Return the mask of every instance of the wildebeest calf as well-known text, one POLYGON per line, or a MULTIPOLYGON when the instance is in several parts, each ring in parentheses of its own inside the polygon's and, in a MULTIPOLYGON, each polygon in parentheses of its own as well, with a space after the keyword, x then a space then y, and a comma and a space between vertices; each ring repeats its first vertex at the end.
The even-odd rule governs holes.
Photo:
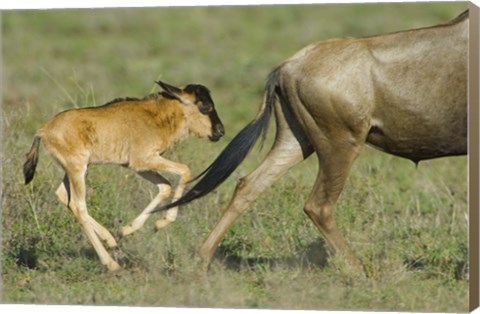
MULTIPOLYGON (((37 131, 24 166, 25 183, 28 184, 33 178, 38 159, 39 144, 41 140, 48 152, 55 158, 65 171, 65 177, 56 192, 58 199, 71 210, 82 226, 87 236, 93 245, 102 263, 110 270, 117 270, 120 266, 112 258, 101 243, 100 239, 104 240, 110 248, 118 245, 108 230, 92 218, 87 212, 86 199, 85 175, 89 163, 113 163, 134 169, 139 175, 158 186, 159 192, 141 214, 128 225, 122 228, 122 234, 127 235, 141 228, 151 213, 171 192, 171 184, 158 172, 168 172, 181 176, 173 197, 174 201, 181 196, 186 185, 190 178, 190 169, 185 165, 162 158, 162 153, 191 134, 201 138, 208 136, 210 140, 216 141, 224 135, 224 128, 217 114, 209 90, 203 85, 191 84, 181 87, 175 87, 162 82, 156 82, 163 88, 162 92, 150 95, 142 99, 127 98, 114 100, 102 106, 68 110, 58 114, 37 131)), ((167 211, 165 218, 157 221, 155 225, 159 229, 176 220, 177 208, 173 208, 167 211)))

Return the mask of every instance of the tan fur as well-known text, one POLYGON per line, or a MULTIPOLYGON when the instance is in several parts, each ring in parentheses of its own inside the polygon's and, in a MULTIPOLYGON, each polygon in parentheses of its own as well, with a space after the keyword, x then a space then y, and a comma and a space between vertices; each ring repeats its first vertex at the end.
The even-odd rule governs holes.
MULTIPOLYGON (((468 40, 468 12, 449 23, 433 27, 364 38, 355 39, 351 38, 329 40, 306 47, 275 69, 273 78, 266 90, 275 88, 278 100, 275 105, 277 135, 271 150, 261 165, 250 174, 240 180, 230 203, 221 219, 200 249, 200 255, 208 265, 217 247, 229 228, 257 197, 296 164, 315 152, 319 161, 319 170, 314 187, 304 208, 305 212, 335 251, 343 255, 350 264, 358 268, 362 267, 337 227, 334 218, 334 208, 343 188, 352 164, 366 143, 388 153, 410 159, 416 163, 421 160, 446 156, 467 154, 467 62, 468 40)), ((264 100, 256 119, 264 114, 267 101, 264 100)))
MULTIPOLYGON (((117 245, 116 241, 109 231, 98 223, 88 214, 85 197, 85 175, 89 163, 110 163, 119 164, 137 171, 139 175, 156 185, 159 190, 158 194, 136 219, 122 229, 122 234, 127 235, 141 228, 149 216, 151 211, 170 195, 172 185, 158 172, 166 172, 178 175, 180 179, 173 196, 174 201, 181 196, 186 185, 190 178, 190 169, 185 165, 167 160, 160 155, 190 134, 200 137, 208 137, 215 140, 223 135, 223 126, 218 118, 214 126, 210 116, 200 113, 195 95, 184 92, 183 88, 177 89, 162 82, 168 89, 161 94, 150 95, 141 100, 122 100, 98 107, 69 110, 58 114, 38 131, 24 167, 27 184, 33 177, 38 157, 38 146, 41 139, 46 149, 59 163, 65 171, 65 177, 55 193, 60 201, 72 210, 95 249, 102 263, 112 271, 121 267, 112 258, 103 246, 100 239, 105 241, 110 248, 117 245)), ((176 220, 177 208, 167 210, 165 218, 156 221, 156 227, 161 228, 176 220)), ((214 110, 212 102, 210 108, 214 110)))

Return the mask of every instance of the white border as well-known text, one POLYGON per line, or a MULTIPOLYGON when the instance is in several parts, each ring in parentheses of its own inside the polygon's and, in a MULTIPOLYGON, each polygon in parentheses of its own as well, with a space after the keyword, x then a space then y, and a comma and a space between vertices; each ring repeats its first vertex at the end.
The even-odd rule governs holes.
MULTIPOLYGON (((186 6, 229 5, 272 5, 326 3, 374 3, 383 2, 380 0, 325 0, 321 1, 307 0, 299 0, 295 1, 287 0, 261 0, 257 1, 237 0, 226 0, 222 1, 206 0, 168 0, 164 1, 160 0, 138 0, 134 1, 130 0, 98 0, 68 1, 70 2, 56 0, 38 1, 26 0, 4 1, 0 2, 0 10, 50 9, 71 8, 80 8, 151 7, 186 6)), ((42 305, 32 304, 25 305, 15 304, 0 304, 0 309, 2 313, 11 313, 27 311, 31 313, 42 314, 42 313, 55 314, 64 314, 67 310, 69 314, 82 314, 87 311, 91 314, 102 313, 100 314, 110 313, 121 314, 134 312, 139 314, 150 313, 156 313, 169 314, 186 313, 205 314, 203 313, 258 314, 282 313, 289 314, 302 314, 315 313, 322 314, 337 313, 341 314, 370 313, 380 314, 384 313, 393 314, 401 312, 383 312, 321 311, 289 310, 272 310, 232 309, 208 308, 179 308, 145 307, 113 306, 42 305)), ((401 2, 420 2, 413 0, 384 1, 390 3, 401 2)), ((480 0, 471 0, 471 2, 479 6, 480 0)), ((453 2, 450 0, 436 0, 433 2, 453 2)), ((480 314, 480 308, 471 313, 480 314)))
MULTIPOLYGON (((242 0, 169 0, 162 1, 156 0, 140 0, 136 1, 128 0, 100 0, 66 1, 53 0, 43 1, 22 0, 8 1, 9 0, 0 2, 0 10, 23 9, 48 9, 71 8, 102 8, 125 7, 154 7, 177 6, 203 6, 212 5, 216 6, 235 5, 247 5, 300 4, 325 3, 374 3, 383 2, 380 0, 326 0, 320 1, 310 0, 260 0, 256 1, 242 0)), ((420 2, 413 0, 395 0, 391 1, 384 1, 389 3, 402 2, 420 2)), ((436 0, 434 1, 424 1, 427 2, 452 2, 452 0, 436 0)), ((478 4, 479 0, 471 1, 478 4)))

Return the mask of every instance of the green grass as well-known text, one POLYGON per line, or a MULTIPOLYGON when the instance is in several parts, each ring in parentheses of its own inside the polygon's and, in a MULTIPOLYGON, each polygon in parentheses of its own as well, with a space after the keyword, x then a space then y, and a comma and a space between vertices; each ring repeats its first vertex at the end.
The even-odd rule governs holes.
MULTIPOLYGON (((54 192, 64 174, 42 149, 35 179, 31 185, 24 187, 21 168, 35 131, 56 113, 69 108, 98 105, 117 97, 140 97, 156 90, 153 81, 160 78, 173 84, 200 83, 209 87, 228 134, 218 144, 191 138, 167 154, 169 158, 188 164, 196 174, 213 160, 228 142, 255 114, 261 101, 265 78, 273 67, 307 44, 332 37, 368 35, 430 25, 448 20, 467 7, 466 3, 425 3, 421 4, 377 4, 297 6, 60 10, 3 12, 2 17, 3 43, 2 234, 2 303, 97 304, 254 308, 423 311, 466 311, 468 304, 468 250, 467 157, 460 157, 423 162, 417 168, 411 162, 384 154, 367 147, 354 165, 336 211, 336 220, 345 237, 366 267, 368 279, 351 273, 341 258, 329 255, 326 243, 301 209, 314 182, 318 165, 314 157, 294 168, 278 183, 262 195, 228 232, 205 281, 196 274, 200 264, 195 254, 229 202, 238 178, 255 168, 269 149, 254 150, 240 168, 215 192, 181 209, 177 222, 158 232, 153 232, 154 216, 140 232, 119 241, 120 249, 112 253, 124 263, 124 269, 113 274, 104 269, 73 215, 56 200, 54 192)), ((146 205, 156 189, 131 172, 116 166, 91 166, 87 177, 89 210, 93 216, 115 234, 120 226, 134 218, 146 205)), ((274 132, 270 132, 266 146, 271 143, 274 132)))

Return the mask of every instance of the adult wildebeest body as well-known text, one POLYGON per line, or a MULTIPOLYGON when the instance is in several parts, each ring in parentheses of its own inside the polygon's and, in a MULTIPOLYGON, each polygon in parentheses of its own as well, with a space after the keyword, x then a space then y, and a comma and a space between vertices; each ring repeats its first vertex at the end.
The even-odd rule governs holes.
MULTIPOLYGON (((144 178, 158 186, 159 193, 133 222, 122 229, 122 234, 127 235, 141 228, 154 209, 171 194, 171 185, 159 172, 172 173, 181 176, 173 196, 173 200, 179 199, 190 177, 190 169, 185 165, 165 159, 160 155, 191 133, 199 137, 207 137, 216 142, 224 133, 224 128, 215 110, 213 101, 207 88, 201 85, 191 84, 178 88, 162 82, 157 82, 163 89, 161 93, 149 95, 143 99, 116 99, 102 106, 69 110, 60 113, 38 130, 24 166, 25 183, 28 184, 33 178, 38 158, 38 152, 40 141, 65 171, 65 176, 56 193, 60 201, 72 210, 95 249, 102 263, 112 270, 119 269, 118 263, 112 259, 99 239, 106 241, 109 247, 115 247, 117 243, 109 231, 92 218, 87 212, 85 179, 88 163, 113 163, 134 169, 144 178)), ((156 227, 160 228, 175 220, 177 215, 177 208, 170 208, 164 218, 156 221, 156 227)))
POLYGON ((264 190, 285 174, 290 168, 315 152, 319 161, 319 169, 315 184, 304 209, 307 214, 336 252, 343 254, 350 264, 357 267, 361 265, 339 231, 334 220, 334 207, 343 188, 350 168, 365 143, 391 154, 407 158, 417 163, 422 160, 467 153, 467 84, 468 10, 448 23, 431 27, 357 39, 349 38, 328 40, 305 47, 274 70, 268 78, 264 99, 256 118, 239 133, 212 164, 198 183, 178 201, 164 208, 181 205, 210 192, 228 177, 241 162, 266 127, 272 110, 276 118, 276 136, 273 146, 263 162, 250 174, 240 180, 230 203, 223 216, 201 248, 200 256, 208 263, 228 228, 264 190))

